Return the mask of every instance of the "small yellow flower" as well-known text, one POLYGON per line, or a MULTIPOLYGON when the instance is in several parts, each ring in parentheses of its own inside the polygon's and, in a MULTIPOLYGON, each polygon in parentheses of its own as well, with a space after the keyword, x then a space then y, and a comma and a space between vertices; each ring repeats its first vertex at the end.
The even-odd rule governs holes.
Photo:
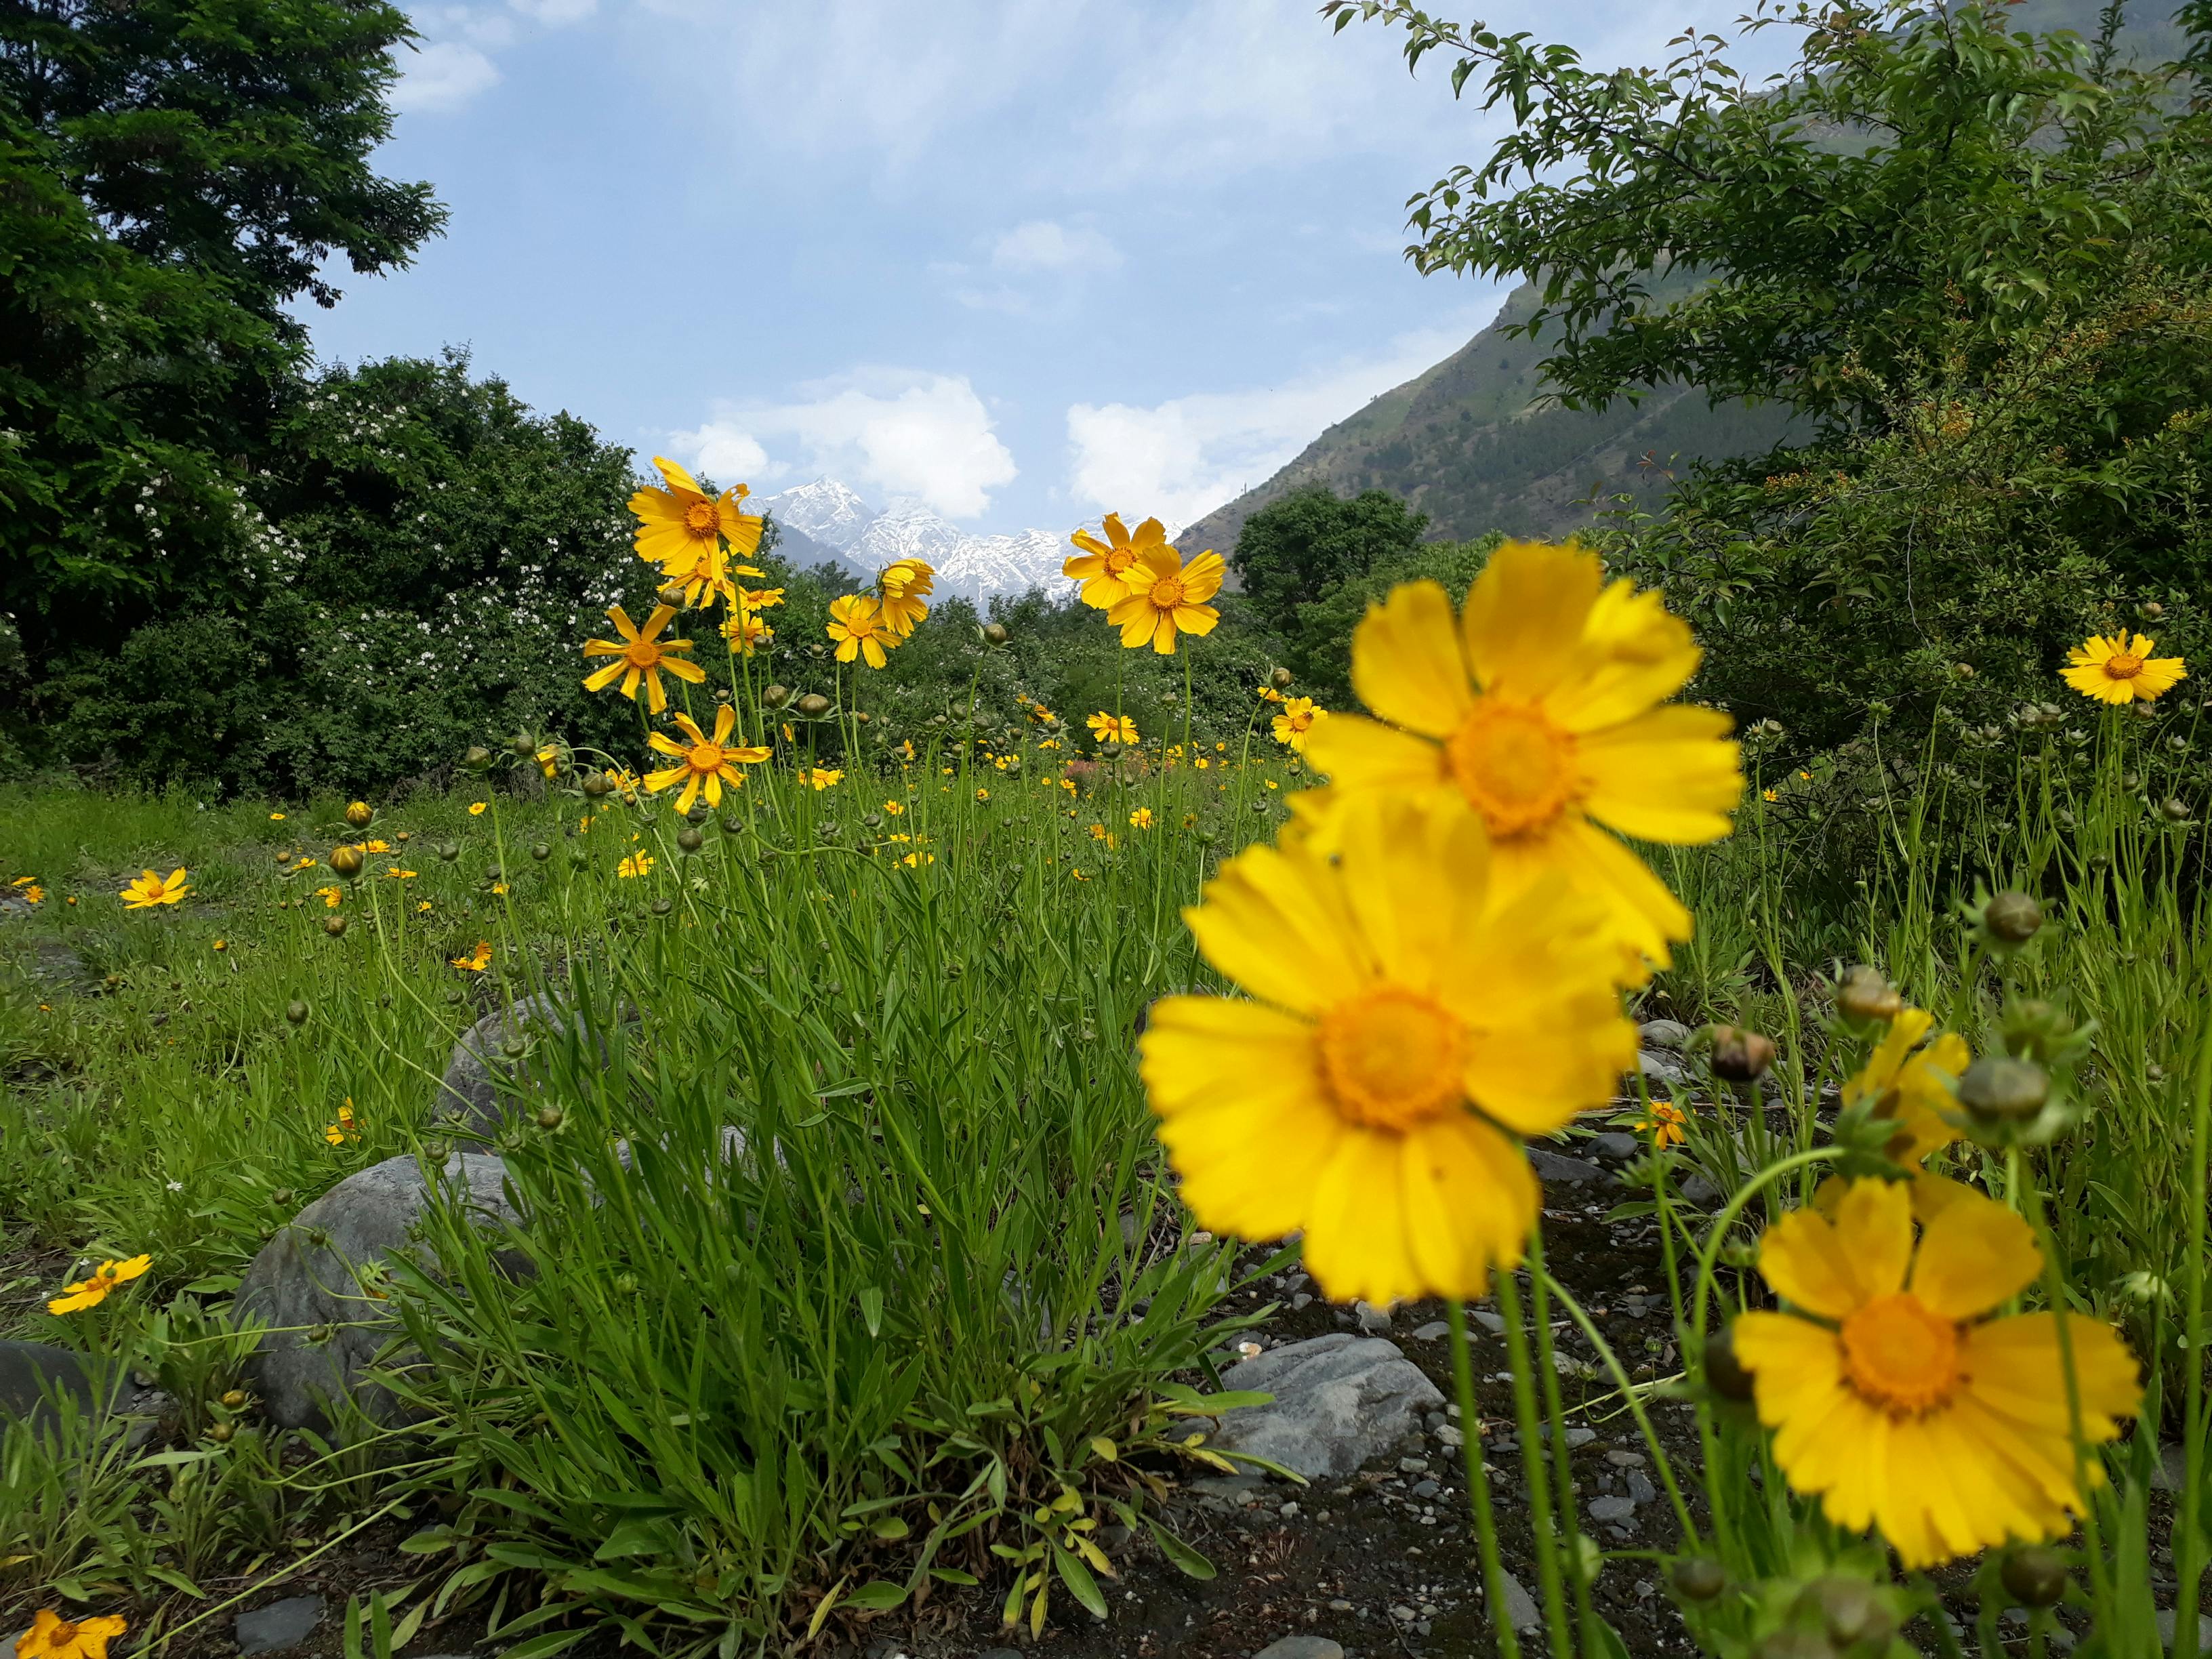
POLYGON ((757 617, 748 612, 740 612, 725 620, 719 629, 733 653, 747 655, 752 654, 760 645, 774 637, 774 629, 757 617))
POLYGON ((360 1139, 349 1096, 338 1109, 337 1121, 325 1127, 324 1137, 327 1143, 333 1146, 340 1146, 360 1139))
POLYGON ((1636 1127, 1648 1134, 1652 1146, 1657 1149, 1684 1143, 1686 1137, 1686 1118, 1682 1111, 1669 1102, 1655 1100, 1650 1103, 1649 1112, 1638 1121, 1636 1127))
POLYGON ((1284 700, 1279 712, 1272 719, 1271 730, 1275 740, 1300 753, 1304 750, 1308 734, 1316 722, 1327 717, 1328 711, 1316 707, 1310 698, 1297 697, 1284 700))
POLYGON ((557 775, 560 755, 558 746, 550 744, 540 746, 535 752, 534 757, 540 767, 542 775, 547 780, 552 780, 557 775))
POLYGON ((909 867, 918 867, 925 864, 934 864, 934 855, 925 853, 908 853, 903 856, 901 862, 909 867))
POLYGON ((991 799, 989 788, 986 787, 979 787, 975 792, 975 798, 978 802, 987 802, 991 799))
POLYGON ((424 900, 417 902, 416 909, 418 914, 427 913, 432 910, 433 905, 430 901, 424 900))
POLYGON ((878 577, 879 606, 883 625, 901 640, 911 635, 915 625, 927 616, 926 599, 933 590, 933 568, 921 559, 910 557, 896 562, 884 570, 878 577))
POLYGON ((688 741, 681 744, 660 732, 649 733, 647 743, 655 751, 675 758, 677 764, 647 775, 644 786, 654 793, 682 785, 675 806, 679 812, 688 812, 702 789, 709 806, 720 806, 723 784, 738 788, 744 781, 738 767, 769 760, 772 751, 765 747, 737 745, 730 742, 737 719, 735 708, 726 703, 718 708, 711 738, 687 714, 678 714, 674 720, 688 741))
POLYGON ((143 909, 178 903, 189 891, 185 869, 179 867, 166 878, 160 877, 151 869, 144 870, 139 878, 128 884, 120 895, 127 909, 143 909))
POLYGON ((1158 654, 1174 654, 1179 635, 1199 636, 1210 633, 1218 623, 1218 611, 1205 602, 1218 592, 1226 569, 1221 558, 1209 549, 1186 563, 1171 545, 1147 550, 1121 579, 1130 591, 1108 611, 1107 622, 1121 629, 1124 648, 1140 648, 1149 643, 1158 654))
POLYGON ((617 867, 617 876, 623 878, 633 878, 646 876, 654 866, 656 862, 651 855, 641 851, 623 858, 617 867))
POLYGON ((1129 815, 1128 821, 1132 826, 1139 830, 1149 830, 1153 827, 1154 818, 1152 810, 1147 807, 1139 807, 1129 815))
POLYGON ((819 793, 840 783, 844 775, 841 769, 817 768, 802 769, 799 775, 800 780, 819 793))
POLYGON ((418 872, 396 865, 387 866, 386 872, 386 878, 401 880, 416 878, 418 872))
POLYGON ((1762 799, 1770 805, 1778 802, 1779 799, 1778 791, 1772 787, 1766 787, 1762 792, 1762 799))
POLYGON ((1145 576, 1139 562, 1147 555, 1166 547, 1164 526, 1156 517, 1142 521, 1132 537, 1117 514, 1108 514, 1102 520, 1107 540, 1103 541, 1085 529, 1073 532, 1070 540, 1082 553, 1063 562, 1063 576, 1080 583, 1079 596, 1085 605, 1106 611, 1139 589, 1145 576))
POLYGON ((1956 1034, 1942 1033, 1922 1047, 1934 1023, 1933 1015, 1916 1008, 1905 1008, 1891 1020, 1888 1030, 1864 1066, 1843 1085, 1842 1104, 1847 1110, 1873 1102, 1873 1116, 1897 1122, 1897 1130, 1886 1147, 1889 1157, 1901 1164, 1914 1164, 1957 1139, 1959 1133, 1944 1115, 1956 1110, 1955 1085, 1972 1058, 1968 1044, 1956 1034))
POLYGON ((361 844, 361 848, 365 854, 380 854, 387 853, 391 850, 389 843, 380 839, 370 839, 361 844))
POLYGON ((126 1260, 105 1261, 83 1280, 64 1285, 63 1294, 47 1304, 50 1315, 61 1316, 98 1304, 118 1286, 143 1274, 150 1267, 150 1255, 141 1255, 126 1260))
POLYGON ((1078 867, 1072 866, 1071 873, 1074 880, 1080 882, 1088 882, 1092 878, 1086 875, 1078 867))
POLYGON ((862 593, 834 599, 830 608, 830 619, 825 630, 831 640, 838 642, 835 659, 848 664, 859 657, 872 670, 885 667, 887 650, 899 644, 901 635, 885 617, 877 600, 862 593))
POLYGON ((906 808, 903 803, 895 799, 888 799, 884 803, 883 811, 888 816, 896 817, 904 814, 906 808))
POLYGON ((285 821, 287 815, 280 811, 269 814, 270 821, 276 822, 285 821))
POLYGON ((44 888, 32 877, 17 878, 11 884, 12 889, 30 905, 35 906, 42 902, 46 895, 44 888))
POLYGON ((112 1615, 69 1621, 52 1610, 40 1609, 34 1615, 31 1627, 18 1638, 13 1650, 16 1659, 106 1659, 109 1643, 127 1630, 126 1620, 112 1615))
POLYGON ((473 817, 482 815, 487 811, 488 802, 477 801, 471 804, 467 809, 470 815, 473 817))
POLYGON ((343 890, 334 885, 327 885, 314 890, 316 895, 325 900, 326 908, 337 908, 343 898, 343 890))
POLYGON ((1133 719, 1116 716, 1101 710, 1086 718, 1085 725, 1097 742, 1116 741, 1127 745, 1133 745, 1139 741, 1138 729, 1133 719))
POLYGON ((582 683, 586 690, 599 691, 620 679, 619 692, 635 702, 642 684, 649 712, 656 715, 666 711, 666 693, 661 678, 663 672, 694 684, 703 684, 707 677, 704 669, 678 653, 690 651, 693 643, 687 640, 659 640, 659 633, 677 614, 673 607, 663 604, 653 611, 641 630, 619 605, 605 612, 622 638, 617 641, 590 639, 581 647, 586 657, 609 657, 615 659, 586 677, 582 683))
POLYGON ((1108 833, 1103 823, 1095 823, 1089 826, 1089 833, 1091 839, 1099 842, 1105 841, 1108 833))
POLYGON ((494 896, 502 896, 507 894, 509 890, 508 885, 502 881, 493 883, 489 890, 490 893, 494 896))
POLYGON ((220 953, 227 951, 228 948, 228 944, 226 940, 219 939, 213 942, 211 949, 215 951, 220 953))
POLYGON ((2187 677, 2184 658, 2153 658, 2156 641, 2144 635, 2119 633, 2109 637, 2094 636, 2069 652, 2069 666, 2060 672, 2066 684, 2094 700, 2120 707, 2136 700, 2152 701, 2187 677))
POLYGON ((466 971, 481 974, 488 969, 493 956, 493 946, 489 940, 479 940, 471 955, 450 958, 450 965, 466 971))

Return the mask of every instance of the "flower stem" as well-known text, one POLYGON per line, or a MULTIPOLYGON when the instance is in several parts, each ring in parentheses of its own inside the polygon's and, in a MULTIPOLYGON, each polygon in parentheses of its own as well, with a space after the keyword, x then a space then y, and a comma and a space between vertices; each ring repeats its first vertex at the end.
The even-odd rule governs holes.
POLYGON ((1519 1659, 1519 1646, 1507 1600, 1481 1443, 1480 1419, 1473 1386, 1470 1346, 1463 1305, 1455 1298, 1446 1301, 1446 1314, 1452 1341, 1453 1377, 1462 1433, 1462 1452, 1469 1504, 1474 1523, 1485 1594, 1496 1633, 1499 1659, 1519 1659))
POLYGON ((1530 1353, 1524 1323, 1524 1311, 1513 1271, 1501 1267, 1494 1273, 1498 1304, 1504 1321, 1516 1410, 1516 1420, 1526 1480, 1547 1633, 1553 1659, 1570 1659, 1574 1650, 1569 1637, 1557 1538, 1553 1529, 1551 1499, 1541 1449, 1530 1353))
POLYGON ((2200 1042, 2191 1118, 2191 1199, 2185 1258, 2185 1312, 2186 1372, 2184 1423, 2185 1468, 2174 1540, 2178 1586, 2173 1659, 2196 1659, 2198 1650, 2198 1607, 2201 1571, 2199 1521, 2205 1430, 2203 1411, 2203 1307, 2208 1140, 2212 1140, 2212 1022, 2208 1022, 2200 1042))

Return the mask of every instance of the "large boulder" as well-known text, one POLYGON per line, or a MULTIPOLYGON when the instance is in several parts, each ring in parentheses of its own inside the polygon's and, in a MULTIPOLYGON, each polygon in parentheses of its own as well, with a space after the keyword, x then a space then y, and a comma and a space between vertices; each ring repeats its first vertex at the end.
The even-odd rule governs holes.
POLYGON ((612 1058, 605 1034, 593 1030, 588 1020, 546 994, 534 994, 484 1016, 456 1042, 441 1082, 434 1115, 442 1125, 488 1139, 497 1133, 513 1103, 511 1092, 502 1095, 502 1082, 529 1089, 543 1087, 551 1073, 544 1050, 579 1033, 591 1046, 603 1068, 612 1058), (519 1058, 507 1053, 511 1044, 523 1047, 519 1058))
POLYGON ((1281 1346, 1234 1365, 1221 1375, 1225 1389, 1272 1393, 1273 1404, 1231 1409, 1208 1443, 1216 1450, 1243 1452, 1266 1458, 1310 1480, 1342 1479, 1421 1431, 1423 1414, 1444 1404, 1438 1389, 1390 1340, 1335 1333, 1281 1346))
MULTIPOLYGON (((260 1251, 242 1280, 235 1299, 239 1312, 268 1326, 246 1367, 269 1418, 283 1427, 328 1427, 331 1402, 350 1397, 371 1419, 389 1424, 400 1417, 398 1403, 384 1389, 360 1383, 360 1373, 393 1333, 393 1321, 361 1285, 361 1272, 416 1248, 415 1232, 430 1201, 431 1181, 415 1156, 401 1155, 358 1171, 311 1203, 260 1251)), ((504 1193, 504 1164, 495 1156, 457 1152, 434 1177, 483 1227, 520 1219, 504 1193)))
POLYGON ((63 1399, 73 1400, 79 1414, 88 1414, 95 1409, 98 1397, 85 1355, 49 1344, 27 1340, 0 1340, 0 1418, 15 1418, 36 1425, 53 1423, 63 1399))

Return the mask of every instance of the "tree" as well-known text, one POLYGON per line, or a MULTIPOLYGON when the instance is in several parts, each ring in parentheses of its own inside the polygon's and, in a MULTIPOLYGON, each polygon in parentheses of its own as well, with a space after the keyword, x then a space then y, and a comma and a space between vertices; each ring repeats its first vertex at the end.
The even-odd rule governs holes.
POLYGON ((1296 631, 1298 607, 1371 568, 1377 562, 1404 553, 1419 543, 1429 520, 1387 492, 1371 489, 1348 501, 1338 496, 1324 484, 1301 489, 1253 514, 1244 524, 1228 563, 1237 574, 1252 611, 1264 624, 1284 635, 1296 631))
POLYGON ((299 296, 334 303, 327 263, 337 254, 364 275, 398 267, 443 221, 428 185, 381 179, 368 162, 392 125, 386 95, 397 74, 391 52, 411 35, 404 12, 383 0, 14 0, 0 10, 0 611, 13 623, 32 685, 119 652, 137 626, 185 613, 242 619, 273 575, 247 486, 269 454, 307 356, 305 326, 286 309, 299 296))

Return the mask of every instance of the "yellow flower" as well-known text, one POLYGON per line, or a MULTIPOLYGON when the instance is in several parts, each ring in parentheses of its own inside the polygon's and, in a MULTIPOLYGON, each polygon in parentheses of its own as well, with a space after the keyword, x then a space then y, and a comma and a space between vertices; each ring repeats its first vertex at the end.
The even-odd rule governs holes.
POLYGON ((45 890, 33 877, 15 878, 10 884, 11 888, 29 904, 34 906, 43 902, 45 890))
POLYGON ((1092 878, 1086 875, 1078 867, 1071 866, 1071 874, 1077 882, 1088 882, 1092 878))
POLYGON ((1151 808, 1139 807, 1129 815, 1128 822, 1133 827, 1141 830, 1149 830, 1153 826, 1154 819, 1151 808))
POLYGON ((1762 799, 1770 805, 1778 802, 1779 798, 1778 789, 1768 787, 1762 790, 1762 799))
POLYGON ((1094 823, 1089 828, 1089 835, 1093 841, 1103 841, 1106 839, 1107 832, 1103 823, 1094 823))
POLYGON ((656 862, 650 854, 641 852, 625 857, 617 866, 617 876, 623 878, 633 878, 645 876, 653 868, 656 862))
POLYGON ((1040 702, 1030 701, 1025 704, 1030 719, 1037 723, 1042 724, 1049 721, 1054 718, 1051 710, 1040 702))
POLYGON ((432 910, 434 907, 430 901, 423 900, 417 902, 416 909, 418 914, 427 913, 432 910))
POLYGON ((287 815, 281 811, 275 811, 269 815, 270 821, 285 821, 287 815))
POLYGON ((902 857, 901 862, 907 866, 918 868, 926 864, 934 864, 934 854, 924 853, 908 853, 902 857))
POLYGON ((1139 563, 1146 555, 1165 547, 1166 535, 1161 521, 1152 517, 1142 521, 1132 538, 1117 514, 1108 514, 1102 521, 1107 539, 1103 542, 1084 529, 1072 533, 1070 541, 1083 552, 1063 562, 1063 575, 1082 584, 1079 595, 1085 605, 1106 611, 1139 589, 1144 580, 1139 563))
POLYGON ((180 867, 166 878, 161 878, 151 869, 144 870, 140 877, 128 884, 120 894, 126 908, 137 910, 178 903, 189 891, 185 870, 180 867))
POLYGON ((150 1267, 151 1255, 141 1255, 127 1260, 105 1261, 83 1280, 64 1285, 63 1294, 47 1304, 50 1315, 61 1316, 99 1304, 116 1288, 145 1273, 150 1267))
POLYGON ((481 974, 488 969, 493 956, 493 947, 489 940, 479 940, 471 955, 450 958, 450 965, 466 971, 481 974))
POLYGON ((1627 981, 1642 978, 1644 959, 1667 965, 1669 942, 1690 937, 1692 915, 1613 833, 1673 844, 1698 844, 1725 836, 1743 785, 1727 717, 1715 709, 1662 703, 1689 678, 1701 656, 1686 625, 1626 579, 1607 585, 1597 557, 1578 548, 1507 542, 1472 586, 1456 624, 1444 589, 1431 580, 1405 584, 1370 610, 1353 635, 1353 685, 1380 720, 1340 713, 1309 732, 1307 757, 1332 780, 1328 788, 1301 793, 1291 804, 1326 851, 1333 814, 1349 799, 1376 792, 1454 799, 1474 811, 1488 827, 1496 862, 1493 879, 1516 893, 1551 871, 1606 905, 1627 981))
MULTIPOLYGON (((1774 1455, 1796 1490, 1820 1497, 1829 1521, 1852 1531, 1875 1526, 1909 1569, 1919 1570, 2011 1540, 2036 1540, 2065 1534, 2084 1503, 2075 1480, 2057 1315, 2048 1311, 1983 1318, 2038 1279, 2042 1264, 2029 1224, 1999 1202, 1965 1188, 1926 1223, 1916 1251, 1909 1187, 1863 1178, 1850 1184, 1832 1220, 1814 1210, 1795 1211, 1768 1229, 1760 1245, 1759 1269, 1790 1310, 1740 1314, 1733 1328, 1735 1353, 1753 1376, 1759 1418, 1775 1431, 1774 1455)), ((2087 1440, 2109 1442, 2137 1405, 2136 1364, 2118 1334, 2104 1324, 2069 1314, 2066 1326, 2087 1440)))
POLYGON ((671 574, 695 567, 702 550, 719 549, 720 541, 726 541, 731 550, 744 557, 757 551, 763 531, 763 518, 744 514, 738 505, 750 492, 742 484, 716 498, 708 497, 684 468, 658 456, 653 460, 667 487, 640 489, 629 500, 629 507, 641 520, 635 544, 641 557, 662 565, 671 574))
POLYGON ((1107 611, 1108 623, 1121 629, 1122 647, 1139 649, 1149 642, 1158 654, 1173 654, 1179 633, 1199 637, 1211 632, 1218 622, 1218 612, 1205 602, 1218 592, 1225 569, 1222 560, 1209 549, 1185 564, 1175 549, 1165 545, 1146 551, 1122 580, 1130 591, 1107 611))
POLYGON ((365 854, 384 854, 391 851, 389 843, 380 839, 372 839, 359 844, 365 854))
POLYGON ((683 785, 675 806, 679 812, 687 812, 703 788, 709 806, 720 806, 723 783, 740 787, 744 778, 736 767, 769 760, 772 751, 767 748, 732 745, 729 741, 738 719, 733 707, 724 703, 717 710, 712 738, 706 735, 687 714, 678 714, 673 720, 689 741, 682 745, 658 731, 648 735, 648 745, 657 752, 677 758, 678 764, 648 774, 643 781, 647 789, 657 793, 679 784, 683 785))
POLYGON ((1316 707, 1310 698, 1297 697, 1283 701, 1281 710, 1272 719, 1271 728, 1274 739, 1298 752, 1304 751, 1308 734, 1316 722, 1327 717, 1328 711, 1316 707))
POLYGON ((616 659, 586 677, 582 684, 586 690, 600 690, 621 678, 620 693, 635 701, 641 680, 647 689, 648 711, 658 715, 666 708, 666 697, 660 677, 663 671, 695 684, 705 683, 705 670, 685 659, 672 653, 691 650, 690 640, 659 640, 657 636, 677 613, 672 606, 658 605, 641 631, 619 605, 606 612, 622 637, 620 641, 589 640, 581 647, 586 657, 611 657, 616 659))
POLYGON ((1139 1065, 1185 1199, 1202 1227, 1258 1241, 1304 1229, 1305 1264, 1329 1297, 1343 1302, 1484 1294, 1492 1268, 1517 1262, 1537 1212, 1540 1189, 1520 1145, 1607 1099, 1637 1042, 1613 987, 1616 958, 1597 908, 1555 879, 1501 896, 1480 822, 1471 815, 1401 798, 1370 797, 1344 812, 1334 861, 1305 847, 1249 848, 1225 865, 1186 916, 1205 958, 1254 999, 1176 995, 1156 1004, 1139 1065))
POLYGON ((416 872, 394 865, 387 866, 386 873, 387 878, 404 879, 415 878, 417 875, 416 872))
POLYGON ((552 780, 557 775, 560 755, 557 745, 549 744, 539 746, 535 752, 534 758, 540 766, 542 775, 547 780, 552 780))
POLYGON ((1648 1134, 1653 1147, 1656 1149, 1683 1143, 1686 1139, 1686 1118, 1682 1111, 1669 1102, 1654 1100, 1650 1103, 1650 1111, 1638 1121, 1636 1127, 1648 1134))
POLYGON ((343 896, 343 890, 332 884, 314 890, 316 896, 323 897, 327 909, 339 908, 343 896))
POLYGON ((904 803, 893 799, 888 799, 884 803, 883 811, 886 815, 895 817, 902 815, 906 810, 904 803))
POLYGON ((1898 1013, 1865 1066, 1843 1085, 1842 1104, 1847 1110, 1873 1102, 1873 1116, 1895 1121, 1899 1127, 1886 1150, 1899 1164, 1914 1164, 1957 1139, 1960 1132, 1948 1121, 1944 1114, 1956 1110, 1955 1087, 1972 1057, 1967 1043, 1956 1034, 1944 1033, 1921 1047, 1934 1023, 1932 1014, 1907 1007, 1898 1013))
POLYGON ((836 658, 838 662, 852 662, 858 655, 872 668, 881 669, 885 665, 887 647, 896 646, 900 635, 889 625, 876 599, 864 594, 843 595, 831 602, 826 632, 830 639, 838 642, 836 658))
POLYGON ((680 601, 684 606, 709 610, 719 599, 730 604, 732 609, 738 608, 738 586, 732 579, 733 569, 759 574, 748 566, 732 567, 720 546, 702 546, 685 555, 680 562, 671 562, 663 568, 663 590, 672 586, 680 590, 680 601))
POLYGON ((1139 742, 1138 729, 1133 719, 1117 716, 1101 711, 1085 719, 1086 726, 1098 742, 1115 741, 1132 746, 1139 742))
POLYGON ((831 787, 842 781, 844 774, 841 769, 817 768, 801 769, 799 775, 801 781, 808 784, 817 792, 831 787))
POLYGON ((487 809, 488 803, 480 801, 471 803, 467 810, 471 816, 482 816, 487 809))
POLYGON ((213 942, 211 949, 217 953, 226 952, 228 947, 226 940, 219 939, 213 942))
POLYGON ((72 1621, 65 1620, 52 1610, 40 1609, 34 1615, 31 1627, 17 1638, 14 1650, 15 1659, 106 1659, 109 1643, 125 1631, 127 1621, 119 1616, 107 1615, 72 1621))
POLYGON ((757 611, 779 605, 784 603, 786 589, 780 587, 770 589, 743 589, 740 596, 743 607, 748 611, 757 611))
POLYGON ((731 616, 720 624, 720 630, 733 653, 750 655, 763 643, 774 637, 774 629, 756 616, 746 611, 731 616))
POLYGON ((893 635, 902 639, 912 634, 915 625, 927 616, 926 599, 933 590, 933 568, 918 557, 896 561, 883 571, 878 579, 879 608, 884 625, 893 635))
POLYGON ((350 1100, 348 1097, 346 1101, 338 1109, 337 1121, 326 1127, 323 1135, 328 1144, 337 1146, 360 1139, 350 1100))
POLYGON ((508 885, 502 881, 495 881, 490 886, 489 890, 494 896, 503 896, 510 890, 508 885))
POLYGON ((2109 637, 2094 636, 2068 653, 2069 666, 2060 672, 2066 684, 2089 697, 2117 707, 2137 699, 2152 701, 2186 678, 2185 660, 2179 657, 2153 658, 2155 641, 2141 634, 2118 634, 2109 637))
POLYGON ((978 802, 988 802, 991 798, 989 789, 986 787, 979 787, 975 792, 975 798, 978 802))

